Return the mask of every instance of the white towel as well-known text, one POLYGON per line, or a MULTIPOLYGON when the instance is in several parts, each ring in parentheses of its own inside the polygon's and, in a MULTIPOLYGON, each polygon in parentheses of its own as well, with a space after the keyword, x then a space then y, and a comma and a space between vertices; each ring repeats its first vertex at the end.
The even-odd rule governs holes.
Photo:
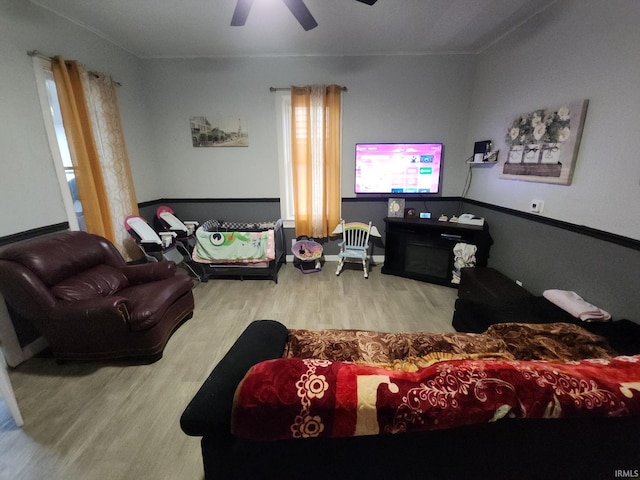
POLYGON ((610 321, 611 315, 607 312, 587 302, 575 292, 555 289, 551 289, 543 291, 543 296, 548 300, 577 318, 585 322, 602 321, 610 321))
POLYGON ((452 272, 452 278, 451 283, 455 284, 459 284, 461 279, 460 269, 466 267, 474 267, 476 261, 475 254, 478 248, 474 245, 461 242, 455 245, 453 249, 454 257, 454 269, 452 272))

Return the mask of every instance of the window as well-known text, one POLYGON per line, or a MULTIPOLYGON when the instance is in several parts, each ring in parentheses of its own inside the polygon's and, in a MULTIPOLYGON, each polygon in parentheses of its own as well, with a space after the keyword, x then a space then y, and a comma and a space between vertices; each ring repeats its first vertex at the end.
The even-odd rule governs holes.
POLYGON ((313 85, 302 87, 292 87, 291 92, 276 92, 276 102, 280 180, 281 215, 287 228, 295 227, 297 235, 305 235, 318 238, 326 236, 340 220, 341 199, 340 195, 341 105, 341 94, 344 88, 336 85, 313 85))
POLYGON ((287 91, 277 91, 276 96, 277 130, 278 136, 278 152, 280 176, 280 199, 281 217, 286 228, 294 228, 295 224, 294 202, 293 191, 293 179, 291 149, 291 94, 287 91))
POLYGON ((38 91, 46 129, 53 160, 60 187, 64 205, 70 230, 86 230, 82 205, 78 196, 78 191, 76 186, 75 171, 71 158, 62 119, 58 96, 51 66, 51 61, 45 58, 33 57, 38 91))

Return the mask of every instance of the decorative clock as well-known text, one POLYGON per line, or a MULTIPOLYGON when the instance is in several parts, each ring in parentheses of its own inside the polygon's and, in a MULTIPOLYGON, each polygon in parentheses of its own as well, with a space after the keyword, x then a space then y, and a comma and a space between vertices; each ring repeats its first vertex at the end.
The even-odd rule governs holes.
POLYGON ((404 209, 404 218, 415 218, 417 217, 417 213, 415 208, 411 207, 409 207, 404 209))

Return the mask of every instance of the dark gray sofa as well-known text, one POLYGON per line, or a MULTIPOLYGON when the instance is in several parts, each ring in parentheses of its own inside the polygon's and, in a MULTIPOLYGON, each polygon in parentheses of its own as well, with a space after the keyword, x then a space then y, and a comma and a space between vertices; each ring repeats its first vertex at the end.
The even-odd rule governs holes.
POLYGON ((512 420, 427 432, 345 438, 287 440, 267 442, 251 442, 234 437, 230 432, 232 402, 236 387, 251 366, 263 360, 280 357, 287 340, 287 328, 279 322, 264 320, 251 323, 215 368, 183 412, 180 422, 184 433, 201 438, 202 455, 206 479, 250 479, 293 478, 316 479, 336 478, 411 479, 421 478, 438 479, 537 479, 570 478, 593 479, 614 478, 615 470, 640 468, 640 417, 614 418, 571 418, 548 420, 512 420))

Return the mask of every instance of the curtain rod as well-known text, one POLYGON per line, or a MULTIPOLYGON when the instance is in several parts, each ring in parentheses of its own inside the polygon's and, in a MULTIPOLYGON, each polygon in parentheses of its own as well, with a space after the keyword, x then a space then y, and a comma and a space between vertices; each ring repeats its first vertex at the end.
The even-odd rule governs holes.
MULTIPOLYGON (((27 55, 31 57, 37 57, 52 61, 56 61, 56 58, 42 53, 37 50, 32 50, 27 52, 27 55)), ((97 78, 98 78, 105 75, 97 72, 88 70, 87 73, 97 78)), ((117 86, 121 86, 123 85, 119 82, 114 80, 114 82, 117 86)))
MULTIPOLYGON (((289 87, 270 87, 269 90, 270 92, 283 91, 289 91, 292 89, 289 87)), ((341 86, 343 87, 340 87, 342 91, 348 91, 347 87, 345 86, 341 86)))

